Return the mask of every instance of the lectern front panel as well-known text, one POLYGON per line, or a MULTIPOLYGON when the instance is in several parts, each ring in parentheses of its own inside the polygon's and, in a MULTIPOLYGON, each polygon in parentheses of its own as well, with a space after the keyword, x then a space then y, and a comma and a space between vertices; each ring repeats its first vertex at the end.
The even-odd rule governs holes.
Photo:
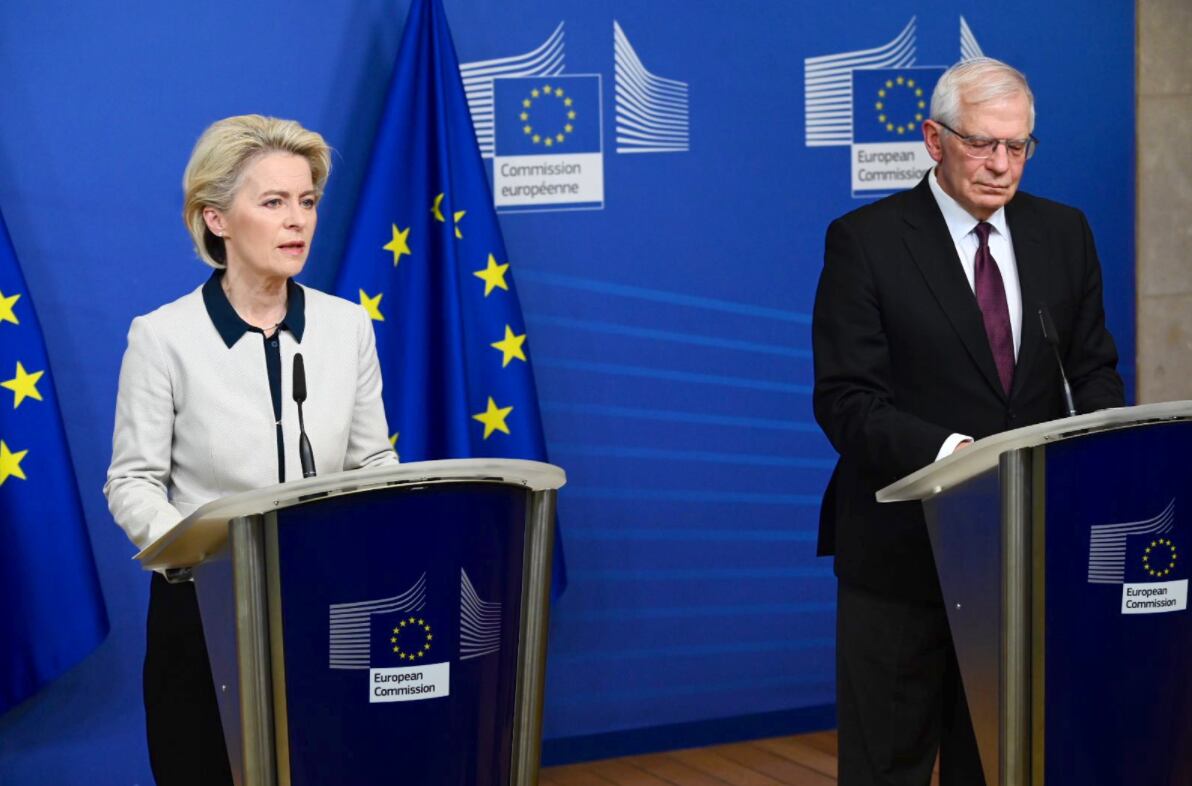
POLYGON ((942 593, 972 721, 987 781, 999 785, 1002 749, 1000 707, 1002 680, 999 672, 1002 641, 1000 584, 1002 571, 1001 521, 1002 505, 998 470, 989 470, 942 494, 925 501, 923 505, 942 593))
POLYGON ((1147 426, 1068 440, 1046 448, 1046 586, 1044 718, 1045 780, 1047 784, 1187 786, 1192 781, 1192 618, 1187 608, 1192 548, 1192 423, 1147 426))
POLYGON ((273 665, 284 673, 284 712, 278 724, 284 735, 280 782, 303 786, 339 783, 506 786, 509 777, 522 586, 523 550, 530 491, 497 482, 422 486, 338 497, 276 513, 276 565, 284 662, 273 665))

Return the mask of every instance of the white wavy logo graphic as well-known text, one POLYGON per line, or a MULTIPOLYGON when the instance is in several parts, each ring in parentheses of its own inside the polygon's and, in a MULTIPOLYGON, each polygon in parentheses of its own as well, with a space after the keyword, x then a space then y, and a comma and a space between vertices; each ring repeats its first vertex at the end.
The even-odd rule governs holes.
POLYGON ((460 65, 461 76, 478 144, 483 158, 489 159, 493 158, 495 145, 493 79, 500 77, 525 77, 562 74, 565 66, 564 37, 564 23, 560 22, 545 42, 535 49, 524 54, 501 58, 465 63, 460 65))
POLYGON ((368 669, 370 654, 370 632, 372 615, 381 614, 403 614, 425 608, 426 574, 424 573, 409 590, 400 595, 388 598, 350 603, 331 604, 329 608, 330 643, 329 661, 331 669, 368 669))
POLYGON ((968 60, 984 56, 983 52, 964 17, 960 16, 960 46, 961 60, 968 60))
POLYGON ((639 153, 684 152, 689 150, 689 104, 687 83, 658 76, 647 71, 618 23, 614 20, 614 50, 616 149, 617 153, 639 153))
POLYGON ((476 658, 496 652, 500 649, 501 615, 501 602, 487 602, 480 599, 465 571, 461 569, 460 657, 460 661, 476 658))
POLYGON ((1088 583, 1107 584, 1123 584, 1127 550, 1127 537, 1136 535, 1168 533, 1174 527, 1174 498, 1158 516, 1140 521, 1091 526, 1088 572, 1088 583))
POLYGON ((805 137, 807 147, 851 145, 853 138, 853 118, 852 73, 854 69, 898 68, 914 65, 916 56, 916 17, 912 17, 904 29, 894 40, 878 48, 805 58, 805 137))

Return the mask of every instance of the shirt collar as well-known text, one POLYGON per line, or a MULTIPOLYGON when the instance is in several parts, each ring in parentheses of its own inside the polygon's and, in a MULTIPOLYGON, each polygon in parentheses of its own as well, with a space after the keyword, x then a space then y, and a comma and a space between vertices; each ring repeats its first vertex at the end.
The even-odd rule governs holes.
MULTIPOLYGON (((209 317, 227 347, 231 349, 245 332, 264 332, 248 324, 238 315, 228 300, 221 284, 223 274, 223 270, 215 270, 202 288, 203 299, 209 317)), ((287 313, 278 327, 289 331, 300 344, 302 338, 305 324, 304 309, 304 289, 291 279, 287 279, 287 313)))
MULTIPOLYGON (((928 178, 931 191, 942 213, 954 244, 958 244, 961 239, 973 232, 979 221, 965 210, 958 202, 943 190, 936 177, 937 168, 933 168, 928 178)), ((986 220, 996 232, 1006 238, 1010 237, 1005 215, 1005 207, 1002 206, 986 220)))

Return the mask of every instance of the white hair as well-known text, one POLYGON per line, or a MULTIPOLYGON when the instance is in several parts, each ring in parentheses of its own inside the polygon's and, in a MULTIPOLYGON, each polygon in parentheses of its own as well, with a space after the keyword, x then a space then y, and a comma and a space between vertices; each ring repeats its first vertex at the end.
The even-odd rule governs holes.
POLYGON ((1033 94, 1024 75, 1012 66, 992 58, 980 57, 962 61, 947 69, 936 84, 931 100, 931 118, 953 128, 959 126, 962 103, 978 105, 1020 94, 1027 96, 1029 108, 1029 131, 1033 132, 1035 124, 1035 111, 1033 94))

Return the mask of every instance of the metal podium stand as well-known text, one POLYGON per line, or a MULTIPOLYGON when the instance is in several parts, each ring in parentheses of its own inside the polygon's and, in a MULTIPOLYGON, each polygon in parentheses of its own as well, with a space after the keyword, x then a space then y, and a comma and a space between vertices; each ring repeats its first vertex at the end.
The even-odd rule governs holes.
POLYGON ((137 556, 146 569, 192 569, 234 777, 241 786, 300 786, 385 783, 466 786, 527 786, 537 782, 556 490, 566 482, 563 470, 549 464, 518 460, 470 459, 417 463, 317 477, 232 496, 205 504, 137 556))
POLYGON ((1192 783, 1192 624, 1187 599, 1192 550, 1192 402, 1173 402, 1092 413, 995 435, 886 487, 877 494, 880 502, 921 500, 988 786, 1135 786, 1174 786, 1192 783))

